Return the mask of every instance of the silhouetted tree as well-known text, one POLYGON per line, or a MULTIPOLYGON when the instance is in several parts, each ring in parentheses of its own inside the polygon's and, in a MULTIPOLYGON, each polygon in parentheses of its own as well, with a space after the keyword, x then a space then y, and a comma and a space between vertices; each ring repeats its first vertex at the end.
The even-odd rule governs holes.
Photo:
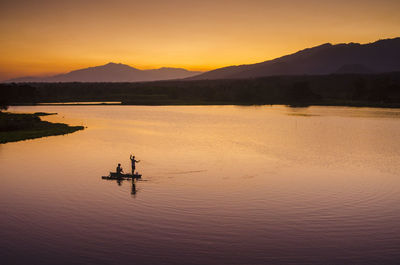
POLYGON ((355 100, 359 100, 366 96, 366 83, 364 79, 360 79, 359 77, 354 83, 354 91, 351 97, 351 99, 355 100))
POLYGON ((9 109, 8 108, 8 104, 7 106, 6 102, 0 102, 0 111, 5 110, 9 109))
POLYGON ((287 89, 285 97, 289 102, 290 103, 297 103, 295 102, 302 103, 310 103, 319 99, 320 97, 311 90, 308 82, 306 81, 300 81, 302 82, 297 82, 293 84, 293 86, 287 89))

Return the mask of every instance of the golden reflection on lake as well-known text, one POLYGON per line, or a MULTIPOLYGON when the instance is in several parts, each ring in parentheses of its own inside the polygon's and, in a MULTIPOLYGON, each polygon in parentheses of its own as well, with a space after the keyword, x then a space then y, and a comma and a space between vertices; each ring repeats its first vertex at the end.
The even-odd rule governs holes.
POLYGON ((0 253, 5 259, 44 264, 86 264, 153 264, 162 260, 166 264, 395 264, 400 258, 400 207, 400 109, 333 107, 292 108, 281 106, 258 106, 254 107, 220 106, 35 106, 31 107, 11 107, 10 112, 57 112, 59 115, 42 117, 47 120, 87 126, 86 130, 63 136, 56 136, 0 145, 0 232, 0 253), (119 183, 100 179, 120 163, 127 172, 130 168, 129 156, 132 152, 139 159, 138 170, 144 177, 133 186, 129 180, 119 183))

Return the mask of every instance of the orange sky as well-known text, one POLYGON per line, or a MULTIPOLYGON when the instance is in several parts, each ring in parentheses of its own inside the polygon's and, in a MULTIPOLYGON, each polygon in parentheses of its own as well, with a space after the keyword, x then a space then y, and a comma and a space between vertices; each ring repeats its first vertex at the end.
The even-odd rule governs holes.
POLYGON ((47 0, 0 0, 0 80, 24 75, 44 75, 69 71, 79 68, 104 64, 110 61, 124 63, 142 69, 156 68, 164 66, 185 68, 195 70, 208 70, 229 65, 260 62, 287 54, 305 48, 328 42, 371 42, 381 38, 400 37, 400 0, 342 0, 330 1, 304 0, 300 1, 262 0, 213 0, 195 1, 173 0, 148 0, 144 1, 124 0, 71 0, 67 1, 47 0))

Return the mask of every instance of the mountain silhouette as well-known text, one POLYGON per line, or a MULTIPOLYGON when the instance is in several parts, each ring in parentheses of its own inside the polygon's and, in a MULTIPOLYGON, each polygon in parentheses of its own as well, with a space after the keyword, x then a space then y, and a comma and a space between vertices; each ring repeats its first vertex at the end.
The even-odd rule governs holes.
POLYGON ((159 80, 180 79, 196 75, 202 72, 190 71, 180 68, 165 68, 146 70, 137 69, 128 65, 118 63, 109 63, 105 65, 76 70, 65 74, 60 74, 48 77, 26 77, 11 79, 4 82, 130 82, 153 81, 159 80))
POLYGON ((400 71, 400 38, 380 40, 374 43, 364 44, 354 43, 333 45, 329 43, 299 51, 293 54, 284 56, 276 59, 255 64, 225 67, 214 70, 192 77, 187 78, 187 80, 223 79, 250 78, 279 75, 320 75, 336 73, 379 73, 400 71))

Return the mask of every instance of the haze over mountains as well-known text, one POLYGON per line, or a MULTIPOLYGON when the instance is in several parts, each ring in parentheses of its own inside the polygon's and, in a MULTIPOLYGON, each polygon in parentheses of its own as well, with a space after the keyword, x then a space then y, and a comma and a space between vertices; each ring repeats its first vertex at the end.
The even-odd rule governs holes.
POLYGON ((47 77, 27 77, 17 78, 5 81, 6 82, 132 82, 153 81, 160 80, 181 79, 200 74, 202 72, 194 71, 190 71, 180 68, 164 68, 148 70, 143 70, 137 69, 128 65, 118 63, 109 63, 105 65, 76 70, 68 73, 47 77))
POLYGON ((192 77, 187 80, 222 79, 251 78, 279 75, 318 75, 338 73, 378 73, 400 71, 400 38, 380 40, 376 42, 362 45, 358 43, 341 44, 333 45, 329 43, 299 51, 293 54, 281 57, 276 59, 255 64, 225 67, 214 70, 192 77))
POLYGON ((314 75, 354 73, 379 73, 400 71, 400 38, 380 40, 373 43, 365 44, 353 43, 333 45, 329 43, 299 51, 293 54, 284 56, 276 59, 254 64, 225 67, 203 73, 202 72, 190 71, 180 68, 164 68, 149 70, 140 70, 124 64, 109 63, 105 65, 76 70, 65 74, 61 74, 49 77, 25 77, 8 80, 3 82, 134 82, 153 81, 177 79, 193 80, 222 79, 236 79, 253 78, 278 75, 314 75))

